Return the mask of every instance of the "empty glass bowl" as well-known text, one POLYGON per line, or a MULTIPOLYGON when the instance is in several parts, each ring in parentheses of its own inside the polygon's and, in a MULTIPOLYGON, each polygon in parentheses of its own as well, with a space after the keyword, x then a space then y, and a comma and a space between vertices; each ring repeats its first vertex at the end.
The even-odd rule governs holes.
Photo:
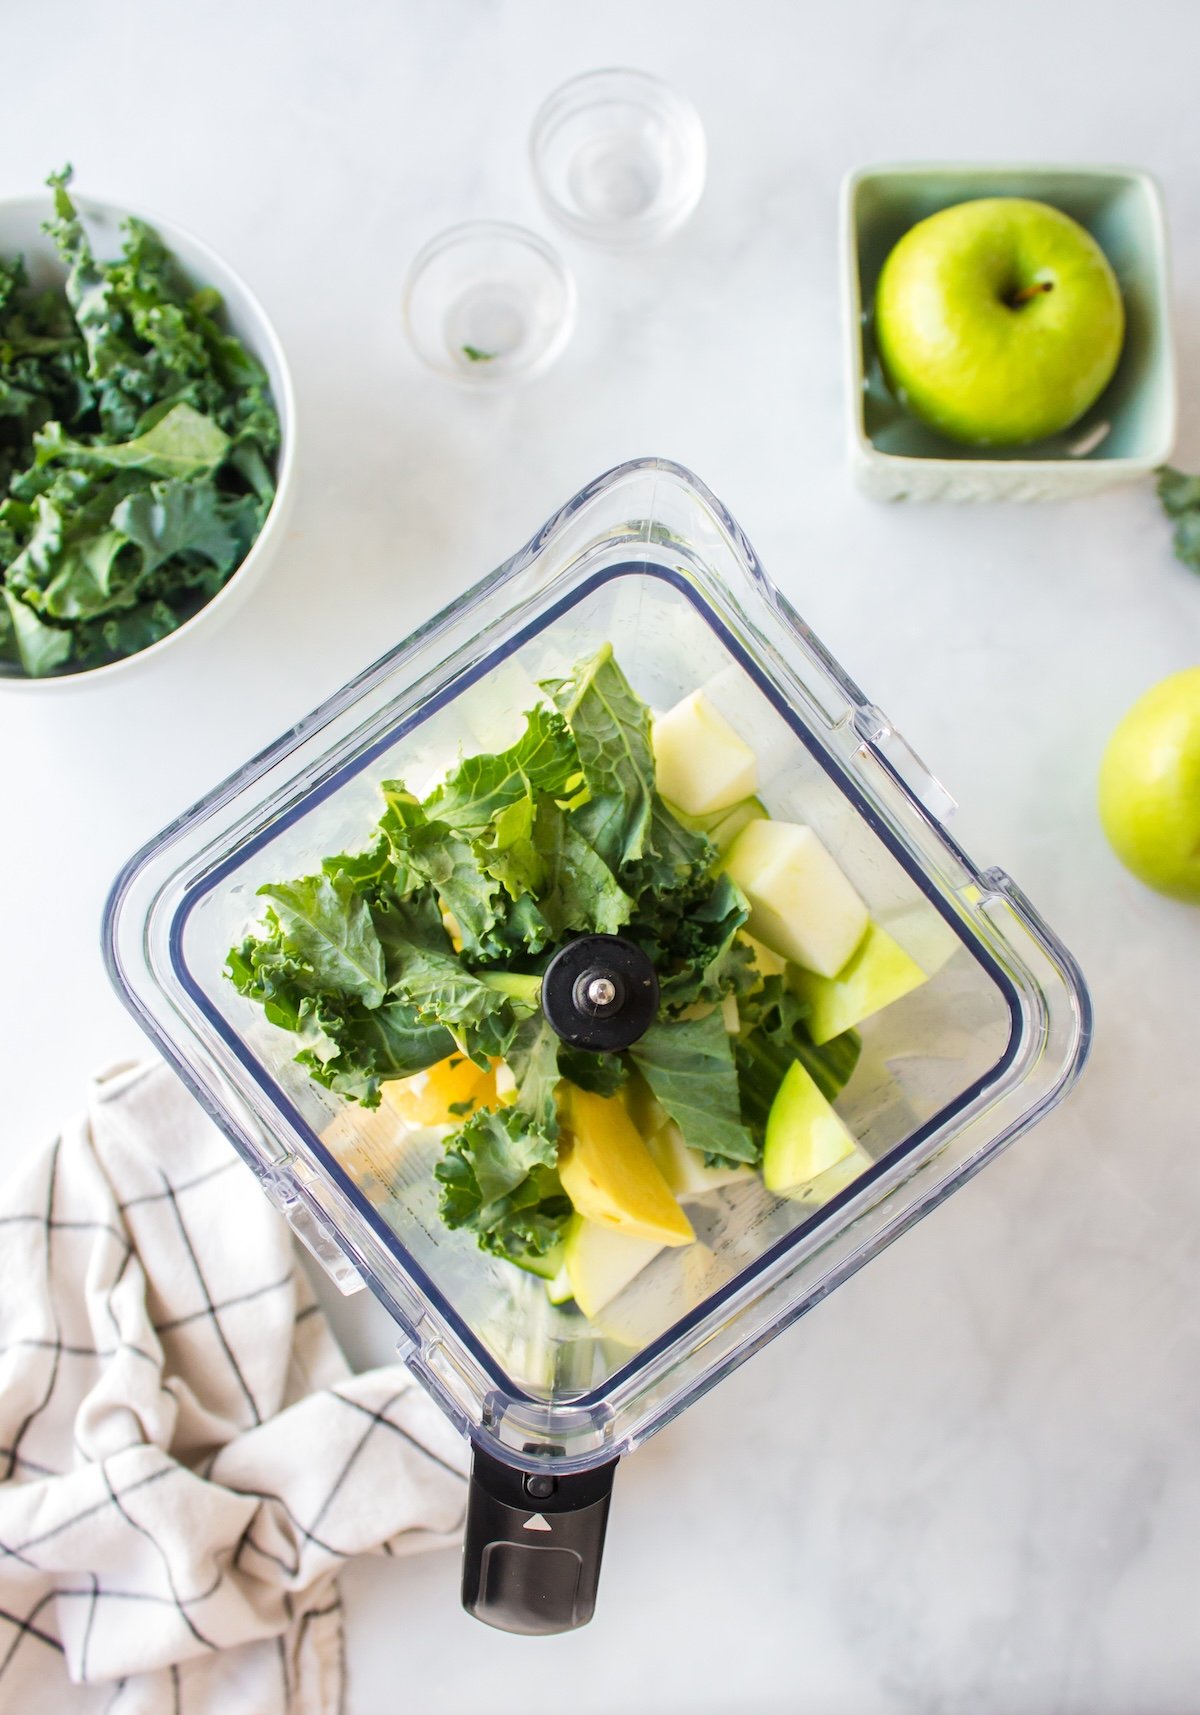
POLYGON ((585 74, 560 86, 546 100, 534 120, 530 144, 534 178, 548 213, 577 236, 615 248, 657 242, 678 229, 692 213, 703 191, 707 149, 701 122, 693 106, 654 76, 633 70, 602 70, 585 74))
POLYGON ((410 269, 404 292, 403 311, 410 339, 420 359, 440 374, 468 384, 485 385, 531 378, 547 369, 567 345, 575 320, 576 294, 572 276, 553 248, 531 231, 506 223, 481 221, 462 224, 440 233, 419 252, 410 269))

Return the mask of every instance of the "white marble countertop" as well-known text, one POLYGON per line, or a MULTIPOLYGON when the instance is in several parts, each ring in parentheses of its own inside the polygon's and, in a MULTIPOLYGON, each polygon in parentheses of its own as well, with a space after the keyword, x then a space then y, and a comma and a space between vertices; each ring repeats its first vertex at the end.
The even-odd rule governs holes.
MULTIPOLYGON (((7 18, 3 193, 25 192, 70 157, 81 189, 163 211, 223 252, 263 296, 292 357, 302 417, 302 488, 286 549, 269 578, 218 637, 93 696, 0 700, 4 787, 0 860, 0 1045, 9 1161, 49 1132, 93 1069, 140 1046, 101 969, 96 928, 109 879, 138 844, 377 653, 512 550, 585 479, 628 456, 654 451, 691 465, 735 511, 779 585, 962 801, 957 833, 975 857, 1007 867, 1081 958, 1097 1003, 1096 1053, 1076 1097, 940 1211, 631 1459, 618 1482, 597 1622, 579 1635, 534 1644, 489 1633, 459 1613, 452 1555, 349 1572, 350 1715, 557 1706, 589 1712, 1048 1715, 1183 1715, 1200 1699, 1200 1320, 1197 1022, 1200 914, 1140 892, 1105 850, 1093 811, 1094 774, 1107 729, 1141 688, 1200 657, 1200 582, 1176 565, 1149 486, 1058 507, 880 508, 851 492, 844 465, 835 232, 839 177, 867 159, 944 158, 1127 160, 1162 178, 1174 243, 1184 408, 1180 460, 1200 465, 1200 179, 1194 121, 1200 11, 1183 0, 977 7, 946 0, 803 7, 780 0, 625 0, 575 8, 540 0, 162 6, 131 0, 91 8, 48 0, 7 18), (691 226, 662 251, 612 258, 563 243, 580 281, 580 328, 560 366, 528 391, 477 398, 421 374, 406 348, 397 307, 406 261, 434 229, 486 213, 541 224, 524 163, 526 126, 541 96, 565 75, 608 62, 660 71, 696 100, 710 138, 709 190, 691 226)), ((350 1315, 356 1351, 386 1351, 384 1321, 358 1300, 350 1315)))

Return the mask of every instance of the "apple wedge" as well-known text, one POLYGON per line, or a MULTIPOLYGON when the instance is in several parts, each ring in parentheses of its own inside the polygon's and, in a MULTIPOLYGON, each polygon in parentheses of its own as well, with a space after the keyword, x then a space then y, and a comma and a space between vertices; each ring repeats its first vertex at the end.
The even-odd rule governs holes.
POLYGON ((574 1293, 565 1261, 553 1278, 545 1282, 545 1288, 549 1302, 553 1305, 558 1306, 568 1303, 573 1299, 574 1293))
POLYGON ((763 1163, 763 1181, 768 1190, 783 1195, 825 1173, 856 1152, 855 1139, 802 1064, 797 1061, 790 1066, 773 1101, 767 1121, 763 1163))
POLYGON ((667 1121, 663 1127, 647 1140, 647 1147, 673 1194, 681 1200, 702 1195, 725 1185, 754 1177, 754 1170, 747 1166, 708 1167, 699 1153, 688 1148, 679 1127, 673 1121, 667 1121))
POLYGON ((634 1125, 620 1096, 604 1097, 565 1082, 560 1086, 561 1112, 567 1134, 559 1153, 559 1174, 563 1188, 577 1212, 592 1221, 634 1237, 664 1245, 685 1245, 694 1241, 694 1231, 634 1125))
MULTIPOLYGON (((576 1214, 569 1224, 565 1241, 563 1270, 569 1293, 585 1316, 591 1317, 615 1298, 649 1263, 664 1248, 658 1241, 634 1237, 576 1214)), ((562 1302, 551 1291, 552 1302, 562 1302)))
POLYGON ((594 1333, 633 1351, 640 1350, 707 1297, 721 1276, 719 1268, 714 1268, 713 1253, 698 1242, 672 1255, 634 1278, 590 1319, 594 1333))
POLYGON ((857 1144, 853 1152, 810 1180, 795 1187, 783 1194, 790 1200, 811 1205, 814 1209, 822 1207, 859 1178, 874 1164, 873 1159, 857 1144))
POLYGON ((755 969, 762 978, 783 974, 787 968, 787 960, 741 929, 737 938, 749 947, 755 969))
POLYGON ((870 923, 867 932, 842 970, 833 979, 801 968, 793 968, 789 980, 795 994, 808 1003, 807 1026, 813 1041, 818 1047, 904 996, 928 980, 925 972, 878 924, 870 923))
POLYGON ((867 907, 810 827, 767 819, 757 819, 744 826, 725 858, 725 870, 746 895, 751 909, 747 927, 751 935, 779 955, 821 975, 833 978, 846 964, 869 924, 867 907))
POLYGON ((652 736, 657 788, 663 798, 689 816, 699 817, 730 808, 755 793, 759 768, 755 754, 701 691, 695 691, 653 722, 652 736))

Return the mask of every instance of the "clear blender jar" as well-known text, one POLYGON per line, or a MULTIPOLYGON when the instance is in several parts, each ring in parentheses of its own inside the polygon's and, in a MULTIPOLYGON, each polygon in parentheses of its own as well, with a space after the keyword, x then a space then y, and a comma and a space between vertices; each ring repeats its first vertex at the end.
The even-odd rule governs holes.
POLYGON ((771 585, 739 527, 702 483, 667 460, 635 460, 584 488, 512 558, 210 794, 131 860, 113 888, 103 929, 109 970, 125 1001, 319 1259, 348 1291, 365 1283, 394 1317, 399 1353, 475 1449, 464 1568, 464 1603, 481 1618, 515 1632, 564 1631, 591 1618, 615 1462, 837 1286, 1059 1101, 1081 1070, 1091 1033, 1088 994, 1074 961, 1007 874, 975 866, 944 828, 953 801, 771 585), (593 1320, 549 1298, 542 1280, 480 1250, 469 1233, 441 1223, 433 1172, 445 1135, 408 1126, 388 1105, 368 1111, 321 1088, 294 1059, 296 1045, 224 978, 225 957, 258 915, 258 887, 318 869, 325 855, 363 845, 379 817, 379 782, 400 777, 422 792, 466 753, 498 750, 513 739, 543 680, 562 676, 606 642, 646 703, 663 710, 700 687, 758 755, 761 798, 771 816, 812 827, 880 924, 928 979, 860 1026, 861 1054, 836 1108, 857 1142, 852 1166, 799 1196, 775 1197, 753 1176, 698 1193, 687 1205, 697 1243, 659 1252, 593 1320))

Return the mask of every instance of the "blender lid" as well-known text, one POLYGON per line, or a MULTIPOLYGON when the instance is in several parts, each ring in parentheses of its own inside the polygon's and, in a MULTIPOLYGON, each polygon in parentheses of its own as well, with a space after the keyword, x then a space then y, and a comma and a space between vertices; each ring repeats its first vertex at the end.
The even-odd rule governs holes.
POLYGON ((347 1289, 367 1283, 396 1319, 400 1353, 462 1431, 507 1466, 576 1472, 603 1466, 627 1451, 854 1271, 1062 1098, 1082 1067, 1091 1030, 1088 996, 1075 962, 1003 871, 977 868, 944 829, 954 802, 771 585, 737 524, 704 486, 680 466, 649 458, 622 465, 584 488, 510 560, 371 667, 148 844, 117 878, 105 915, 105 953, 116 988, 312 1249, 347 1289), (510 743, 546 677, 564 674, 606 642, 640 697, 660 711, 701 687, 759 757, 760 794, 771 815, 809 824, 889 934, 929 979, 860 1027, 863 1051, 837 1106, 857 1141, 854 1169, 789 1199, 772 1196, 755 1176, 732 1179, 688 1204, 697 1243, 663 1251, 592 1321, 549 1300, 543 1281, 477 1248, 472 1234, 440 1223, 432 1170, 442 1138, 407 1128, 388 1105, 367 1111, 318 1086, 295 1061, 296 1040, 273 1026, 223 975, 226 955, 259 918, 258 887, 317 870, 326 855, 367 845, 380 814, 379 782, 399 777, 424 793, 462 756, 510 743))

